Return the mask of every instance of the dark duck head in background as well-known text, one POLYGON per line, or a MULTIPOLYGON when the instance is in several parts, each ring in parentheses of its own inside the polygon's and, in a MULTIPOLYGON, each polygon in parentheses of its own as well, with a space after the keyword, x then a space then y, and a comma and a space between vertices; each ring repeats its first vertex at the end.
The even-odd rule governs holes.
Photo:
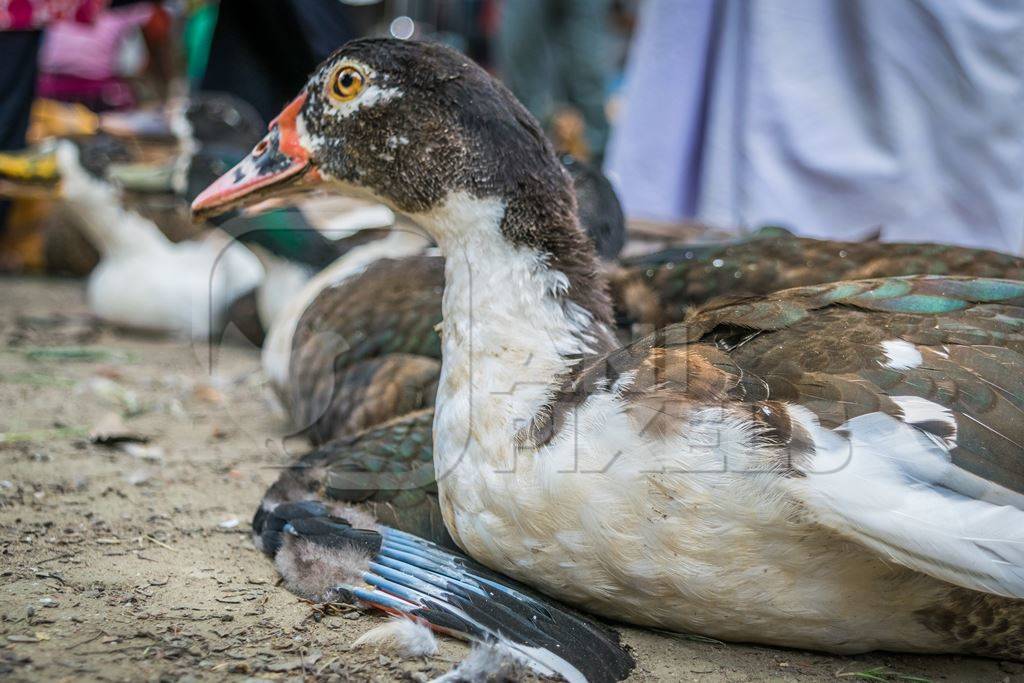
MULTIPOLYGON (((318 186, 381 200, 424 226, 446 255, 441 377, 432 431, 440 508, 451 537, 479 562, 591 610, 625 621, 729 639, 846 652, 876 649, 973 653, 1021 659, 1024 624, 1024 488, 1021 369, 1024 365, 1024 282, 958 277, 883 278, 805 287, 700 309, 678 324, 616 350, 608 298, 592 246, 578 226, 570 182, 534 121, 503 87, 464 57, 441 46, 381 40, 351 42, 325 62, 250 157, 199 196, 193 206, 200 215, 318 186)), ((434 548, 401 536, 400 566, 377 563, 356 576, 374 589, 339 582, 343 590, 394 611, 419 614, 452 596, 433 592, 450 561, 434 548)), ((300 513, 271 510, 283 544, 318 543, 346 538, 395 559, 394 534, 361 535, 312 506, 300 513)), ((291 581, 314 566, 291 563, 291 581)))
MULTIPOLYGON (((106 176, 121 187, 140 195, 172 196, 190 203, 204 188, 246 156, 265 131, 265 125, 255 110, 239 98, 224 93, 196 93, 187 98, 176 99, 163 108, 102 115, 100 124, 103 130, 128 138, 147 140, 174 140, 177 152, 162 163, 141 161, 111 164, 106 176)), ((321 269, 346 251, 348 245, 330 240, 308 223, 297 209, 285 208, 257 216, 229 212, 218 217, 211 223, 248 245, 256 245, 277 256, 302 265, 315 272, 321 269)))

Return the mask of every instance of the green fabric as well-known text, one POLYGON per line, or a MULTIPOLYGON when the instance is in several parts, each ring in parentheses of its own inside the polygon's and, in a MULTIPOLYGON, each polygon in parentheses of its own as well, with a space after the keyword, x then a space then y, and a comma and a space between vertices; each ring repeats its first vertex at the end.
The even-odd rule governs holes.
POLYGON ((193 89, 198 88, 206 71, 212 38, 218 15, 218 3, 207 3, 198 7, 188 18, 184 32, 184 42, 187 59, 187 76, 193 89))

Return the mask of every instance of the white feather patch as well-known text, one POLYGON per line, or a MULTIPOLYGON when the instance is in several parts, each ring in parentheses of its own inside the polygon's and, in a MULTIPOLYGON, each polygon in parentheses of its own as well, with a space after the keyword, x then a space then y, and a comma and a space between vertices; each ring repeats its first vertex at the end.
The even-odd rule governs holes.
POLYGON ((921 353, 914 344, 900 339, 881 341, 882 350, 886 357, 886 362, 880 363, 885 367, 895 370, 905 370, 917 368, 922 364, 923 358, 921 353))
MULTIPOLYGON (((821 426, 811 412, 800 406, 790 406, 790 415, 814 438, 815 456, 804 478, 793 482, 799 496, 821 522, 857 540, 883 558, 965 588, 1015 598, 1024 598, 1024 508, 990 502, 1001 487, 989 481, 985 491, 978 490, 978 481, 951 461, 947 447, 923 432, 887 414, 875 413, 858 416, 834 431, 821 426)), ((1004 493, 1003 500, 1014 499, 1004 493)))
POLYGON ((439 677, 434 679, 434 683, 452 683, 459 681, 481 682, 486 681, 513 681, 525 679, 531 668, 522 654, 511 647, 507 641, 475 642, 469 654, 454 669, 439 677))
POLYGON ((949 448, 955 447, 958 428, 956 418, 950 409, 927 399, 915 396, 890 396, 890 398, 902 411, 904 421, 912 425, 918 425, 931 422, 944 424, 949 427, 951 435, 943 440, 949 448))
POLYGON ((302 289, 312 276, 309 268, 303 264, 268 255, 264 259, 266 277, 257 292, 258 315, 264 330, 270 329, 281 313, 302 289))
POLYGON ((275 563, 288 588, 293 592, 314 601, 329 601, 333 590, 337 585, 358 582, 369 567, 370 555, 359 548, 328 548, 311 542, 305 539, 285 535, 283 544, 275 558, 275 563))
POLYGON ((353 648, 370 647, 389 650, 403 657, 411 657, 428 656, 436 654, 438 650, 438 644, 431 630, 425 626, 409 619, 399 618, 393 618, 386 623, 374 628, 360 636, 353 644, 353 648))
POLYGON ((93 313, 104 320, 131 328, 184 334, 203 341, 222 326, 225 313, 232 302, 264 280, 264 269, 258 258, 242 244, 215 230, 200 239, 171 244, 153 221, 123 207, 119 194, 111 184, 91 176, 81 167, 76 146, 63 140, 58 145, 57 156, 63 184, 63 203, 69 207, 77 223, 102 255, 101 263, 90 275, 87 287, 87 301, 93 313))

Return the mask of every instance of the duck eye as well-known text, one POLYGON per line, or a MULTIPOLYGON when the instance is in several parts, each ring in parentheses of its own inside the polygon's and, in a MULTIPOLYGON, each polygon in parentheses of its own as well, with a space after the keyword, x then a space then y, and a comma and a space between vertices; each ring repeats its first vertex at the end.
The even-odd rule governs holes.
POLYGON ((355 98, 361 91, 365 83, 365 79, 362 73, 354 67, 348 66, 339 68, 330 80, 329 91, 330 96, 335 100, 341 102, 349 101, 355 98))

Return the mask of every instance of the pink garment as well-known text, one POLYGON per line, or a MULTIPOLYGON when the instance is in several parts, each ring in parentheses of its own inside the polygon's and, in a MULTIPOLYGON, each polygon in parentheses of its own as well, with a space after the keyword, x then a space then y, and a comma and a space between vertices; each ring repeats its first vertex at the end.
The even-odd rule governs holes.
POLYGON ((149 3, 139 3, 102 12, 91 25, 65 21, 56 22, 47 29, 40 54, 40 70, 43 74, 73 76, 86 79, 101 80, 120 76, 117 72, 118 59, 123 41, 130 31, 146 23, 153 13, 153 5, 149 3))
POLYGON ((136 98, 133 90, 128 82, 121 78, 88 79, 75 76, 56 74, 41 74, 37 86, 38 97, 60 101, 81 103, 94 111, 99 112, 115 109, 130 109, 136 105, 136 98))
POLYGON ((106 4, 108 0, 0 0, 0 30, 26 30, 39 29, 54 21, 65 20, 83 22, 92 22, 106 4))

